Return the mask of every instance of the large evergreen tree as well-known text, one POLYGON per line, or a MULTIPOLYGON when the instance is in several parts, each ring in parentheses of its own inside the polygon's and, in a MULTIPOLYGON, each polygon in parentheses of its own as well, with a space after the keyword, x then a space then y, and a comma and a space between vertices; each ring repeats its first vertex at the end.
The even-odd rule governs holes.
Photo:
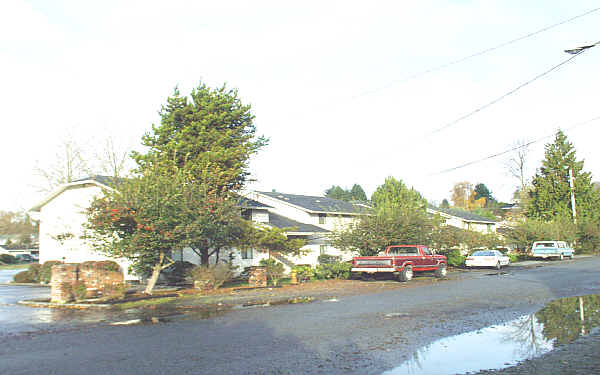
POLYGON ((534 177, 532 183, 533 187, 529 193, 529 199, 527 209, 527 217, 548 221, 558 217, 571 217, 572 213, 569 179, 569 169, 571 169, 574 177, 574 190, 576 201, 577 217, 589 219, 595 219, 600 217, 600 196, 593 186, 590 173, 583 171, 584 161, 577 161, 575 148, 563 132, 559 129, 553 142, 545 145, 545 157, 540 168, 534 177))
POLYGON ((133 177, 123 182, 113 190, 106 191, 104 196, 96 200, 88 212, 90 239, 98 249, 116 257, 125 257, 131 260, 141 274, 152 273, 146 291, 150 293, 161 271, 173 262, 167 258, 171 251, 188 246, 200 256, 203 265, 207 265, 209 257, 223 249, 247 245, 264 234, 253 232, 257 229, 241 218, 237 202, 239 198, 235 193, 247 182, 249 174, 247 168, 250 157, 267 143, 265 138, 256 137, 250 106, 242 104, 237 95, 237 91, 224 88, 211 89, 202 84, 188 98, 180 96, 178 89, 161 110, 161 123, 143 137, 143 144, 148 147, 147 152, 132 154, 138 165, 133 177))
POLYGON ((335 185, 334 185, 330 188, 325 190, 325 196, 329 198, 347 201, 348 199, 348 193, 344 189, 339 186, 335 185))
POLYGON ((402 208, 409 210, 422 210, 424 213, 427 203, 427 202, 418 191, 413 188, 408 188, 402 181, 390 176, 386 178, 384 184, 380 185, 372 195, 371 199, 377 210, 384 210, 402 208))
POLYGON ((255 137, 254 116, 250 113, 250 105, 244 105, 238 97, 237 90, 228 89, 224 86, 216 89, 212 89, 201 83, 188 97, 181 96, 177 88, 160 112, 162 122, 157 126, 153 125, 152 132, 144 135, 142 144, 150 149, 146 154, 133 153, 134 158, 140 166, 160 160, 170 159, 175 161, 178 167, 184 166, 193 173, 194 179, 213 185, 218 193, 235 191, 243 187, 249 176, 247 168, 250 157, 266 144, 267 140, 262 137, 255 137))
POLYGON ((474 191, 474 200, 478 200, 482 198, 485 198, 487 207, 490 202, 494 202, 495 198, 493 197, 492 192, 488 189, 486 185, 482 183, 479 183, 475 186, 474 191))
POLYGON ((359 184, 354 184, 351 190, 350 191, 352 199, 352 200, 359 201, 367 201, 367 197, 366 194, 363 189, 359 184))
POLYGON ((329 198, 342 200, 345 201, 367 201, 366 194, 362 188, 359 184, 354 184, 352 188, 348 190, 334 184, 331 188, 325 190, 325 196, 329 198))
POLYGON ((437 222, 426 213, 426 200, 415 190, 406 186, 403 182, 392 177, 388 177, 383 184, 376 189, 372 196, 372 201, 376 207, 372 215, 362 216, 359 221, 353 223, 346 227, 333 231, 330 237, 334 246, 342 250, 357 251, 362 255, 375 255, 379 251, 392 244, 430 244, 434 228, 437 222))

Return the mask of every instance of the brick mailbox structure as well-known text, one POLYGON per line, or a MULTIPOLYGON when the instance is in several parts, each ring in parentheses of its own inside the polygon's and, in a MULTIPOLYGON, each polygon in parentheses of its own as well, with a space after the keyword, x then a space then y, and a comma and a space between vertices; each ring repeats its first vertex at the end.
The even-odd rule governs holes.
POLYGON ((52 267, 51 282, 51 303, 69 303, 77 298, 77 293, 74 292, 76 288, 82 288, 81 294, 86 298, 101 297, 111 295, 117 292, 124 292, 124 276, 117 264, 113 262, 87 262, 80 264, 76 263, 64 264, 59 264, 52 267))
POLYGON ((258 266, 254 267, 250 267, 249 272, 249 276, 248 283, 250 287, 267 287, 267 276, 266 267, 258 266))
POLYGON ((71 301, 74 299, 72 291, 72 286, 78 279, 78 264, 58 264, 51 267, 51 279, 50 283, 51 287, 51 303, 66 303, 71 301))

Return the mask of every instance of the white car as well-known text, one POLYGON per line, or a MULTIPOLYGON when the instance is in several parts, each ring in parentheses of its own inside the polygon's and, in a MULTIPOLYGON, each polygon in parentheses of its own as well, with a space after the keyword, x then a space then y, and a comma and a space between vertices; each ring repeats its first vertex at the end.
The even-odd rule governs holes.
POLYGON ((510 263, 510 258, 506 256, 497 250, 481 250, 475 252, 466 258, 465 265, 468 267, 493 267, 499 270, 504 266, 508 266, 510 263))

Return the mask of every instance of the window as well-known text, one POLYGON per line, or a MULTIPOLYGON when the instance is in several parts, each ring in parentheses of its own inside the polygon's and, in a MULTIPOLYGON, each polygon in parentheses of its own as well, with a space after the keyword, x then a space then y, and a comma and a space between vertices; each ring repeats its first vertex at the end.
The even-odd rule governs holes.
POLYGON ((252 220, 252 210, 248 209, 242 211, 242 217, 247 220, 252 220))
POLYGON ((431 251, 426 247, 424 247, 423 250, 424 254, 427 255, 432 255, 431 251))
POLYGON ((327 245, 320 245, 320 255, 327 255, 327 245))
POLYGON ((326 222, 326 216, 328 215, 324 214, 319 214, 319 224, 325 224, 326 222))
POLYGON ((244 249, 246 250, 241 250, 241 258, 244 259, 253 259, 253 249, 244 249))
POLYGON ((419 255, 417 247, 393 247, 389 249, 388 254, 391 255, 416 256, 415 255, 419 255))

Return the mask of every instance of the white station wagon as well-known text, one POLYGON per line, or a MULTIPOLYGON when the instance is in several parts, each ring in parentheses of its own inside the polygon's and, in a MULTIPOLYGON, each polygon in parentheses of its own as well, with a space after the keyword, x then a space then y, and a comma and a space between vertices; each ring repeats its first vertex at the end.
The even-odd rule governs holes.
POLYGON ((536 258, 554 258, 562 260, 566 257, 573 260, 575 250, 565 241, 555 241, 551 240, 549 241, 538 241, 533 243, 531 251, 531 255, 536 258))
POLYGON ((475 252, 466 258, 465 265, 468 267, 493 267, 499 270, 504 266, 508 266, 510 263, 510 258, 506 256, 497 250, 480 250, 475 252))

